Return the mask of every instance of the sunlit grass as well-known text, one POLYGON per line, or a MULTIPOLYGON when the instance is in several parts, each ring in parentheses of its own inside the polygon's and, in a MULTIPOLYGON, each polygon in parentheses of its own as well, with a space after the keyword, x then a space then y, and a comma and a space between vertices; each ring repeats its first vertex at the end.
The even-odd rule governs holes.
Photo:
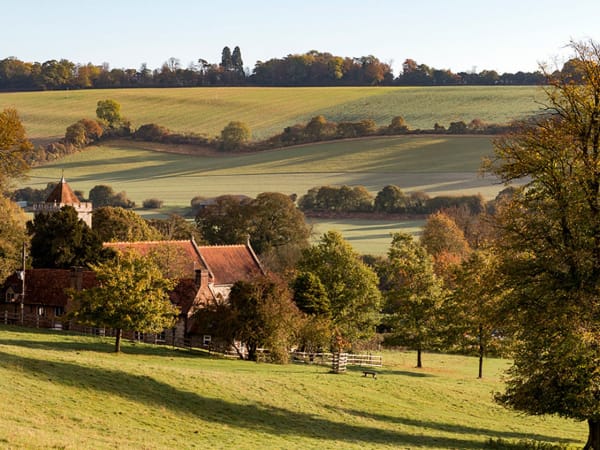
POLYGON ((192 132, 213 136, 217 136, 227 123, 233 120, 246 122, 252 130, 254 139, 262 139, 282 131, 284 127, 307 122, 310 118, 320 114, 333 121, 355 121, 371 118, 380 126, 389 124, 394 116, 402 115, 412 128, 431 129, 436 122, 445 126, 454 121, 470 121, 476 118, 492 123, 502 123, 537 112, 539 107, 534 100, 544 98, 538 87, 461 86, 456 87, 357 87, 315 88, 259 88, 249 87, 161 89, 121 89, 8 93, 0 93, 0 108, 15 107, 23 119, 29 137, 44 140, 62 137, 67 126, 82 118, 94 118, 97 101, 109 98, 121 103, 123 115, 132 121, 135 127, 148 123, 157 123, 179 132, 192 132))
POLYGON ((376 380, 363 377, 361 371, 351 370, 343 375, 332 375, 325 367, 298 365, 273 365, 214 359, 182 351, 125 342, 121 356, 111 353, 114 344, 108 339, 72 336, 66 333, 25 330, 0 325, 0 373, 3 407, 0 411, 1 445, 8 448, 288 448, 292 449, 319 448, 423 448, 428 449, 467 448, 484 449, 489 439, 501 439, 513 442, 526 439, 568 443, 581 446, 586 430, 585 424, 554 418, 534 418, 509 412, 492 402, 492 393, 502 388, 501 375, 509 361, 496 359, 486 359, 483 380, 476 380, 477 362, 475 358, 448 355, 424 354, 424 369, 415 369, 415 353, 383 351, 384 364, 376 380))

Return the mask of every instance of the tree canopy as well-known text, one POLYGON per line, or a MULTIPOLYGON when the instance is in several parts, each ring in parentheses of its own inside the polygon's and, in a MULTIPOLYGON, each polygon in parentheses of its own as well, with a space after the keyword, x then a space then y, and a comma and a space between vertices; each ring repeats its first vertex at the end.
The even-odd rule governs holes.
POLYGON ((424 247, 414 240, 410 234, 404 233, 394 233, 388 255, 389 272, 387 280, 389 284, 386 294, 386 310, 390 315, 388 320, 392 328, 394 342, 417 350, 417 367, 422 367, 422 350, 435 348, 441 322, 442 284, 435 274, 433 260, 424 247))
POLYGON ((26 218, 22 210, 18 205, 6 198, 0 195, 0 225, 0 280, 3 280, 22 265, 22 249, 23 243, 28 243, 29 239, 27 235, 25 226, 26 218))
POLYGON ((586 448, 600 450, 600 373, 598 369, 600 356, 600 161, 600 45, 591 42, 571 43, 582 74, 581 83, 573 82, 571 77, 551 77, 552 86, 547 89, 547 114, 522 124, 520 130, 495 142, 495 160, 492 165, 493 171, 507 182, 517 179, 527 182, 499 212, 500 236, 498 243, 501 251, 502 265, 511 294, 507 298, 507 310, 515 312, 510 322, 514 324, 518 344, 506 389, 498 398, 503 404, 531 414, 553 414, 588 421, 590 431, 586 448))
POLYGON ((348 347, 362 339, 368 339, 374 335, 375 327, 378 323, 381 304, 381 294, 378 288, 378 278, 374 271, 361 261, 360 257, 342 237, 338 232, 331 231, 323 235, 319 243, 303 251, 303 255, 298 265, 299 270, 312 273, 321 283, 325 289, 329 303, 332 322, 336 328, 337 334, 343 341, 342 345, 348 347))
POLYGON ((11 179, 22 177, 28 169, 29 165, 28 161, 33 149, 33 147, 26 136, 25 130, 15 109, 8 108, 0 112, 0 191, 5 189, 11 179))
POLYGON ((102 247, 102 242, 96 233, 86 225, 84 221, 79 219, 76 210, 70 206, 63 206, 60 211, 49 214, 39 214, 35 216, 34 220, 27 223, 27 230, 31 236, 31 248, 32 266, 36 268, 70 268, 76 266, 85 266, 103 261, 110 256, 112 252, 102 247))
POLYGON ((80 323, 97 327, 110 327, 116 329, 115 351, 120 352, 120 339, 122 330, 157 333, 173 326, 179 311, 170 301, 168 291, 174 287, 174 283, 168 279, 164 278, 159 268, 153 262, 151 258, 141 258, 131 254, 123 254, 113 261, 92 265, 100 286, 80 291, 72 291, 70 295, 73 302, 72 318, 80 323))

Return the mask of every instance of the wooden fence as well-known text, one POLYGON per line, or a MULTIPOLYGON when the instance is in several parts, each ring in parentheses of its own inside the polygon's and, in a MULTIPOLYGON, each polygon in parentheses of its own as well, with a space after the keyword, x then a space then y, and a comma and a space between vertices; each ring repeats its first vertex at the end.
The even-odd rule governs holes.
MULTIPOLYGON (((332 366, 334 358, 334 353, 322 353, 300 352, 292 352, 292 362, 332 366)), ((383 365, 381 355, 362 354, 351 354, 346 354, 346 364, 350 366, 369 367, 382 367, 383 365)))

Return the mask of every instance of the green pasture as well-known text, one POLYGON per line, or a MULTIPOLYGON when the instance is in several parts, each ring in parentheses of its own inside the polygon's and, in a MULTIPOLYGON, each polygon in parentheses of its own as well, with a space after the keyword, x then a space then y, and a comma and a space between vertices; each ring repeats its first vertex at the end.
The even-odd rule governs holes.
POLYGON ((424 220, 378 220, 356 219, 322 219, 310 218, 306 220, 312 225, 313 235, 313 241, 316 242, 328 231, 334 230, 339 232, 343 235, 344 239, 350 243, 356 252, 360 254, 367 254, 384 256, 388 252, 391 242, 391 234, 397 232, 404 232, 409 233, 415 237, 419 237, 425 222, 424 220))
MULTIPOLYGON (((327 142, 248 154, 230 155, 215 153, 208 155, 191 155, 152 150, 156 145, 129 141, 121 141, 108 145, 94 147, 30 171, 30 178, 22 185, 38 188, 45 187, 48 182, 59 180, 63 172, 71 187, 88 194, 91 188, 100 184, 111 185, 116 192, 124 191, 139 205, 147 198, 158 198, 164 201, 164 208, 157 213, 172 211, 183 214, 196 194, 209 198, 224 194, 243 194, 253 197, 262 192, 279 192, 302 195, 312 187, 324 185, 362 185, 375 194, 387 184, 396 184, 407 192, 422 190, 431 196, 480 194, 490 200, 504 187, 491 177, 481 177, 478 173, 482 158, 492 152, 491 138, 483 136, 400 136, 327 142)), ((314 221, 315 239, 330 229, 341 231, 359 253, 386 254, 390 242, 390 233, 406 227, 415 235, 422 222, 404 224, 393 221, 341 220, 337 221, 314 221)), ((140 211, 141 215, 156 215, 157 211, 140 211)))
POLYGON ((374 194, 387 184, 396 184, 407 192, 421 190, 432 196, 441 194, 454 195, 480 193, 490 199, 503 187, 490 177, 483 178, 478 175, 481 159, 492 152, 490 137, 476 136, 404 136, 338 141, 237 155, 190 155, 151 150, 154 146, 132 141, 124 141, 92 148, 31 170, 29 179, 23 185, 43 188, 47 182, 59 180, 63 171, 71 186, 86 193, 96 184, 109 184, 117 191, 125 190, 130 198, 139 203, 145 198, 158 197, 168 206, 188 206, 191 199, 197 195, 212 197, 224 194, 243 194, 254 196, 262 192, 277 192, 303 194, 311 187, 325 185, 363 185, 374 194))
POLYGON ((66 127, 82 118, 94 118, 97 100, 113 99, 120 103, 123 116, 131 120, 134 127, 149 123, 157 123, 177 132, 192 132, 213 136, 217 136, 227 123, 233 120, 245 121, 252 129, 254 139, 262 139, 280 132, 287 126, 307 122, 310 118, 320 114, 333 121, 355 121, 371 118, 379 125, 388 125, 394 116, 403 115, 411 128, 431 129, 436 122, 446 126, 453 121, 469 121, 475 118, 491 123, 503 123, 535 113, 540 109, 537 101, 544 97, 539 87, 462 86, 458 87, 399 87, 257 88, 253 87, 138 89, 125 89, 0 93, 0 108, 13 107, 18 110, 30 138, 42 142, 56 139, 64 135, 66 127))
POLYGON ((470 357, 424 354, 424 369, 415 369, 415 353, 383 351, 384 367, 379 369, 378 379, 365 378, 359 370, 351 369, 345 374, 330 374, 328 368, 311 365, 276 365, 218 359, 168 348, 125 342, 121 355, 112 354, 113 344, 109 339, 79 336, 66 333, 23 329, 0 325, 0 378, 2 382, 0 418, 0 447, 15 449, 143 448, 148 449, 197 448, 364 449, 395 448, 448 449, 485 449, 491 441, 502 440, 513 449, 523 448, 516 443, 523 441, 552 442, 581 447, 586 434, 586 424, 552 417, 529 417, 506 410, 492 402, 492 393, 502 389, 501 374, 508 366, 507 360, 487 359, 483 380, 476 379, 477 360, 470 357))

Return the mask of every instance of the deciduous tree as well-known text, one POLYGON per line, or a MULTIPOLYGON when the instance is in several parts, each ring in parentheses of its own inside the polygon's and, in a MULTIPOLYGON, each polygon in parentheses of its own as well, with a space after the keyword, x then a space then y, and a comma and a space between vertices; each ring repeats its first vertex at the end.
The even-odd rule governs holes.
POLYGON ((105 100, 101 100, 97 102, 96 114, 99 119, 107 124, 111 128, 116 128, 120 123, 122 119, 120 110, 122 106, 114 100, 110 99, 105 100))
POLYGON ((25 227, 26 219, 25 215, 19 206, 7 198, 0 195, 0 233, 0 280, 3 280, 22 265, 22 253, 23 243, 29 242, 25 227))
POLYGON ((116 330, 115 352, 120 352, 121 330, 158 333, 174 325, 179 310, 170 302, 168 291, 174 287, 174 282, 163 277, 160 270, 151 259, 137 257, 132 254, 119 255, 116 260, 92 266, 100 285, 86 290, 70 292, 73 303, 73 310, 70 316, 77 322, 96 327, 110 327, 116 330))
POLYGON ((238 150, 246 143, 247 143, 251 136, 251 131, 248 125, 243 122, 237 121, 231 121, 221 132, 221 142, 223 150, 227 151, 238 150))
POLYGON ((359 256, 343 238, 339 232, 331 231, 323 235, 319 243, 305 250, 298 266, 299 270, 311 273, 318 278, 324 287, 330 302, 331 318, 340 338, 349 346, 363 339, 372 337, 379 319, 379 315, 381 304, 381 294, 378 288, 378 281, 376 273, 362 262, 359 256))
POLYGON ((102 242, 133 241, 158 240, 162 237, 159 231, 151 226, 141 217, 133 211, 124 209, 120 207, 114 207, 106 206, 94 210, 92 217, 92 227, 102 242))
POLYGON ((390 268, 389 279, 390 285, 386 293, 387 310, 391 313, 390 323, 394 337, 394 342, 408 346, 417 351, 417 367, 422 368, 422 351, 434 347, 439 335, 442 295, 442 284, 435 274, 432 258, 420 244, 413 240, 412 235, 405 233, 394 233, 388 255, 388 261, 390 268))
POLYGON ((23 176, 29 167, 28 161, 33 151, 33 147, 26 137, 25 130, 15 109, 7 108, 0 113, 0 191, 7 187, 11 179, 23 176))
POLYGON ((589 432, 586 449, 600 449, 600 326, 600 44, 590 42, 571 44, 584 76, 581 83, 573 82, 569 77, 553 79, 547 91, 547 114, 523 124, 518 131, 495 142, 495 172, 506 182, 517 179, 526 183, 500 212, 501 235, 499 241, 507 283, 512 290, 507 300, 514 315, 510 320, 515 326, 518 345, 505 392, 497 397, 503 404, 530 414, 555 414, 588 422, 589 432))
POLYGON ((70 268, 74 266, 85 266, 103 261, 111 255, 110 251, 102 248, 102 242, 96 233, 86 225, 84 221, 78 218, 77 213, 72 206, 64 206, 60 211, 49 214, 37 214, 33 221, 27 223, 27 230, 31 236, 31 248, 32 266, 36 268, 70 268))

